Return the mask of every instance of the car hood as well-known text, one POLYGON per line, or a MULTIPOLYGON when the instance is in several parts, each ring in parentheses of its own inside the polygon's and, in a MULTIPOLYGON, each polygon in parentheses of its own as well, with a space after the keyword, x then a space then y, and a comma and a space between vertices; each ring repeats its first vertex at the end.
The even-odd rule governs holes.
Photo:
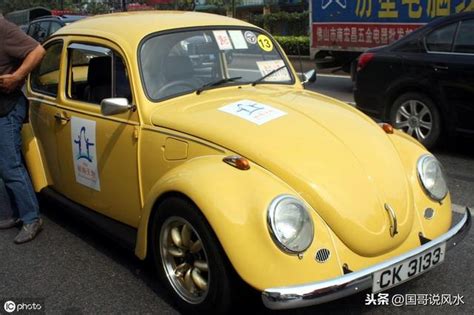
POLYGON ((341 240, 355 253, 365 256, 375 256, 389 251, 398 246, 408 237, 414 218, 413 197, 406 175, 397 151, 382 129, 370 119, 348 105, 312 92, 294 89, 283 89, 268 85, 253 87, 229 88, 207 91, 198 96, 193 94, 159 106, 151 115, 151 120, 154 125, 176 130, 213 142, 245 157, 269 171, 287 183, 318 213, 341 240), (249 105, 250 100, 266 110, 277 110, 272 120, 259 124, 223 110, 229 111, 228 105, 238 103, 249 105), (398 233, 393 238, 390 234, 390 216, 383 205, 389 204, 395 213, 398 224, 398 233))

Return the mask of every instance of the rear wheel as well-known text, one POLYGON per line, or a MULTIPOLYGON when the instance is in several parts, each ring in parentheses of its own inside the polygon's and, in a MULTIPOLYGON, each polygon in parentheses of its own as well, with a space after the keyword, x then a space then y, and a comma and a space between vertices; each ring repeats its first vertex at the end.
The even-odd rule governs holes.
POLYGON ((224 313, 228 311, 232 303, 232 285, 227 261, 217 240, 209 225, 198 209, 190 202, 180 198, 172 197, 161 203, 153 220, 151 235, 151 241, 155 265, 162 281, 171 291, 181 310, 186 311, 209 313, 224 313))
POLYGON ((440 138, 441 132, 441 120, 439 112, 435 104, 430 98, 423 94, 414 92, 412 92, 403 94, 395 100, 391 109, 390 116, 390 121, 395 128, 400 129, 412 136, 422 143, 425 147, 430 148, 434 147, 440 138))

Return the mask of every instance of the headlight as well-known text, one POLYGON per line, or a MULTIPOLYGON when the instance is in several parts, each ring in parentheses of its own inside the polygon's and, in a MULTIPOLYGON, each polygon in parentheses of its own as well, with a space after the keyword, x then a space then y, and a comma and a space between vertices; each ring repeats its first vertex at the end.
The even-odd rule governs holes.
POLYGON ((298 254, 304 252, 312 243, 314 231, 313 223, 305 206, 301 201, 294 197, 287 195, 282 195, 274 199, 269 206, 267 217, 269 230, 275 243, 284 251, 294 254, 298 254))
POLYGON ((418 173, 421 184, 428 196, 433 199, 437 201, 441 201, 447 196, 448 190, 441 166, 437 159, 431 155, 424 155, 419 158, 417 165, 418 173))

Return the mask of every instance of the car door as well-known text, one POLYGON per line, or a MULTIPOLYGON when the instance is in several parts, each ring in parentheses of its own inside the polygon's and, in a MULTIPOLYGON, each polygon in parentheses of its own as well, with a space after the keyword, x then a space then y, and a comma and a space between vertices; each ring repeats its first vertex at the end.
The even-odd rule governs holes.
POLYGON ((59 163, 56 136, 58 126, 55 115, 58 111, 57 107, 59 94, 58 93, 58 86, 60 86, 64 79, 62 72, 62 55, 64 44, 62 40, 58 40, 49 43, 45 46, 46 54, 39 66, 30 74, 28 90, 29 90, 30 112, 29 119, 35 135, 41 149, 45 170, 48 182, 54 187, 60 182, 61 172, 58 167, 59 163))
POLYGON ((449 58, 448 54, 451 50, 454 37, 456 33, 458 23, 456 22, 441 26, 429 32, 421 37, 418 42, 418 48, 412 52, 407 52, 403 54, 404 62, 404 68, 408 78, 409 78, 420 85, 431 88, 433 93, 439 92, 438 81, 439 77, 437 72, 444 71, 447 62, 449 58))
POLYGON ((103 98, 123 97, 132 102, 131 89, 125 59, 116 46, 107 42, 78 37, 67 44, 67 78, 62 95, 63 99, 56 114, 60 119, 62 128, 58 129, 56 134, 61 175, 60 185, 56 187, 59 192, 73 201, 133 227, 137 227, 141 205, 139 191, 138 165, 137 161, 138 147, 137 139, 139 120, 137 112, 131 111, 111 116, 102 116, 100 104, 103 98))
POLYGON ((474 40, 473 36, 474 28, 474 19, 460 21, 433 31, 426 36, 425 40, 428 56, 429 66, 433 69, 432 76, 436 82, 436 86, 439 91, 443 106, 446 112, 447 124, 449 131, 460 130, 474 129, 472 122, 473 112, 472 102, 474 95, 474 40), (443 31, 445 40, 439 36, 443 31))
POLYGON ((463 132, 474 133, 474 19, 460 21, 452 52, 447 60, 445 64, 446 68, 437 73, 442 84, 447 104, 453 107, 455 126, 455 130, 463 132))

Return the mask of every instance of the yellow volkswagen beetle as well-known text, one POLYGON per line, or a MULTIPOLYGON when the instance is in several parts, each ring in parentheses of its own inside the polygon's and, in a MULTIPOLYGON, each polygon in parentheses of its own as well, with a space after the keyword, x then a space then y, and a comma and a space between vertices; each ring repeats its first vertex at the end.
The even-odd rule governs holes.
POLYGON ((241 21, 216 15, 187 12, 114 13, 85 19, 61 29, 45 43, 46 57, 29 79, 30 123, 24 129, 24 154, 36 190, 66 205, 65 209, 72 210, 134 250, 140 259, 152 256, 162 280, 184 310, 224 311, 233 305, 236 295, 236 275, 249 287, 261 292, 264 304, 271 309, 294 308, 326 302, 370 288, 374 292, 385 290, 413 278, 443 262, 447 250, 455 245, 469 230, 471 219, 467 207, 462 221, 452 227, 450 198, 440 163, 416 141, 386 125, 379 125, 347 104, 306 90, 280 47, 266 31, 241 21))

